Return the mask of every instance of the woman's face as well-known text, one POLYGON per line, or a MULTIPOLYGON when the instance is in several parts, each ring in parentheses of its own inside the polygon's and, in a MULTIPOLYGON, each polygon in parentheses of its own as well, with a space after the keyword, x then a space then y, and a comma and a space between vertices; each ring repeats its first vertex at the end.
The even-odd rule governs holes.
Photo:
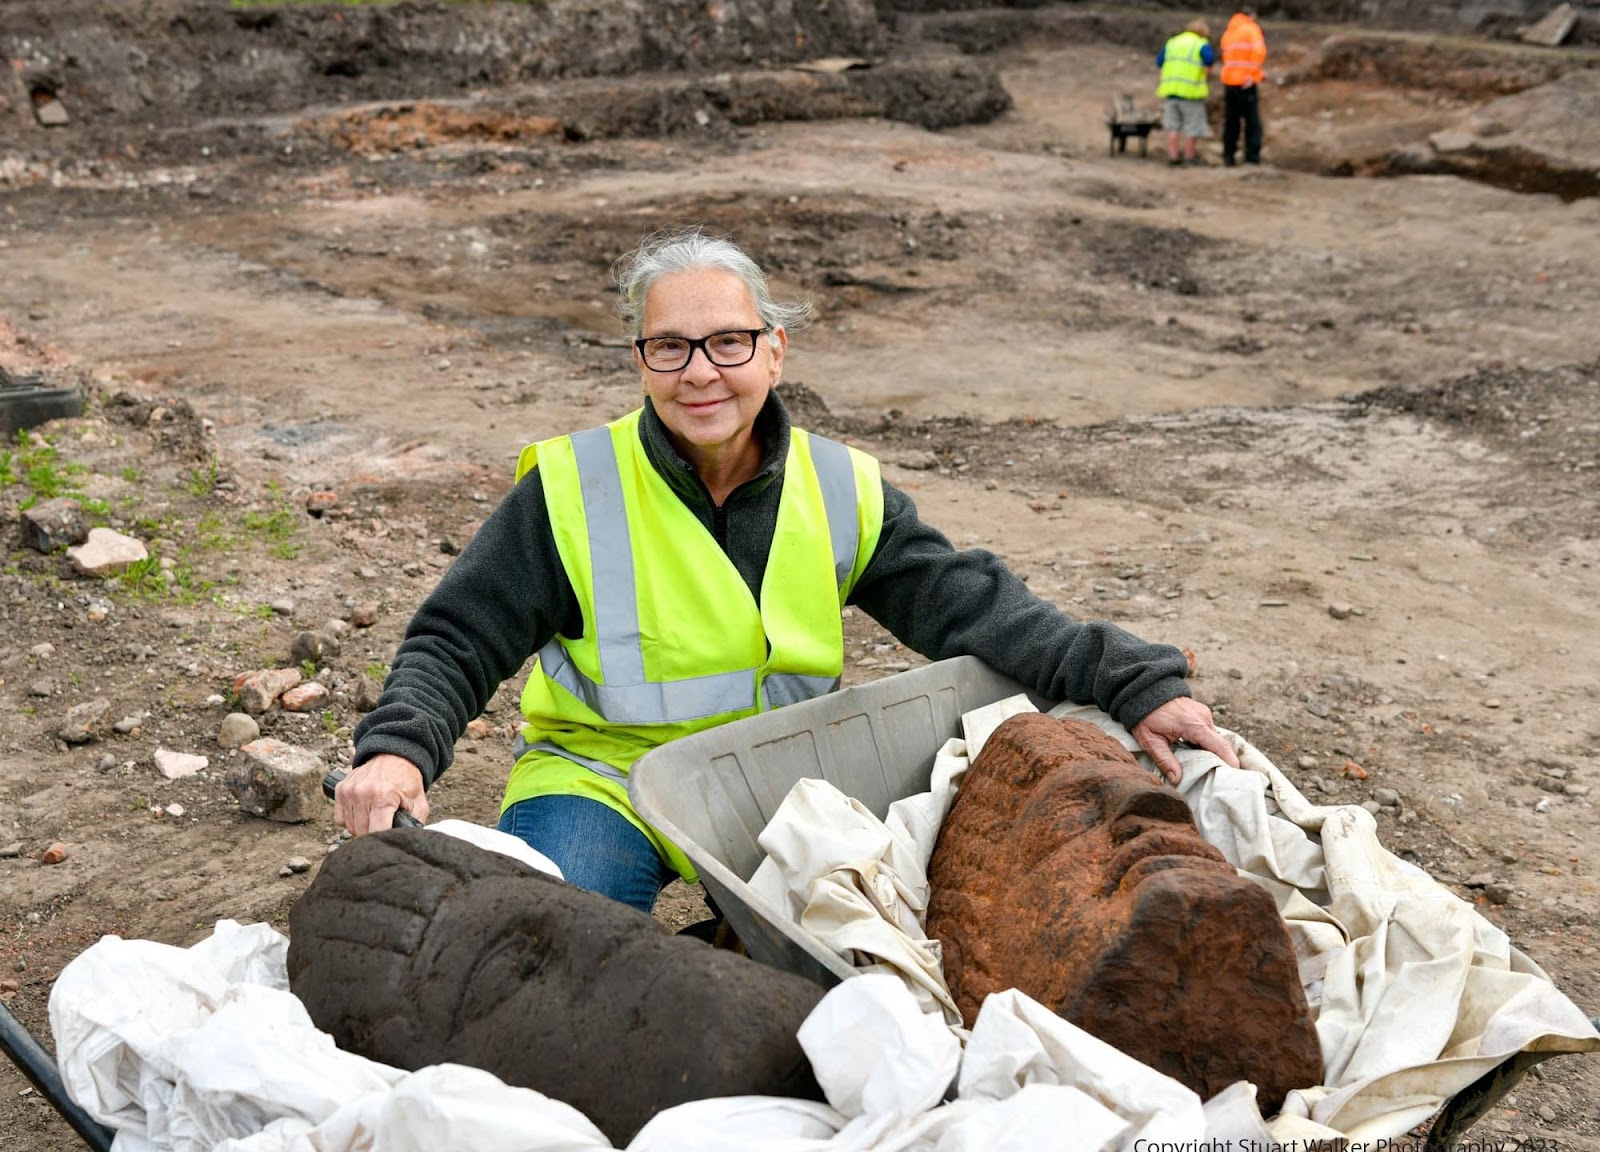
MULTIPOLYGON (((754 356, 748 363, 734 367, 718 367, 710 362, 703 348, 695 348, 687 365, 674 371, 655 371, 646 367, 635 350, 645 389, 658 415, 691 460, 707 451, 742 450, 748 442, 755 419, 780 377, 787 337, 781 328, 757 338, 754 356)), ((736 274, 722 270, 694 270, 667 274, 654 282, 645 300, 641 335, 646 338, 668 336, 701 339, 715 334, 762 328, 763 322, 748 288, 736 274)))

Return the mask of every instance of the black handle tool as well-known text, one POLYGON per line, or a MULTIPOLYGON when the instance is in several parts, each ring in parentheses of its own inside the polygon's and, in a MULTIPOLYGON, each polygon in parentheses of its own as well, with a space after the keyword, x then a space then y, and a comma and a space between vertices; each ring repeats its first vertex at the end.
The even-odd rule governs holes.
MULTIPOLYGON (((322 783, 322 789, 324 793, 330 800, 335 798, 335 790, 337 786, 347 775, 344 771, 336 769, 325 774, 322 783)), ((408 811, 402 808, 397 808, 392 823, 392 827, 399 828, 419 828, 425 825, 408 811)))

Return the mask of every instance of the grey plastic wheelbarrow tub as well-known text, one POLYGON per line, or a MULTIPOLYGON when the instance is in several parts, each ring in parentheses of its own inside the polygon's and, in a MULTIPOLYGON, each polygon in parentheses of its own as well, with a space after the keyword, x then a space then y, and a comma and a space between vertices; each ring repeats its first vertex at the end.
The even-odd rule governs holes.
MULTIPOLYGON (((975 658, 959 656, 673 741, 641 758, 632 769, 628 792, 637 811, 683 850, 751 958, 829 987, 857 974, 855 969, 757 896, 748 883, 765 855, 756 840, 794 784, 802 778, 826 779, 882 818, 892 802, 928 789, 936 753, 948 738, 961 735, 962 714, 1027 690, 975 658)), ((1429 1130, 1425 1152, 1445 1152, 1537 1063, 1559 1053, 1518 1052, 1446 1101, 1429 1130)), ((1051 703, 1028 693, 1042 710, 1051 703)))
POLYGON ((643 756, 630 771, 629 793, 637 812, 683 850, 698 870, 703 885, 753 959, 831 987, 856 973, 848 964, 758 897, 747 884, 765 855, 756 840, 796 782, 803 778, 824 778, 883 818, 892 802, 928 789, 936 753, 949 737, 961 735, 961 714, 1026 690, 972 656, 935 663, 676 740, 643 756))

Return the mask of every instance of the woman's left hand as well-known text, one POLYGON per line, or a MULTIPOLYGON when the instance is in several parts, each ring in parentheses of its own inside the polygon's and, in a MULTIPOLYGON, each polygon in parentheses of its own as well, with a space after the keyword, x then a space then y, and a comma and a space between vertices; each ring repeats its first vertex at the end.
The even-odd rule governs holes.
POLYGON ((1238 759, 1230 743, 1217 729, 1210 709, 1202 703, 1189 697, 1179 697, 1168 701, 1147 715, 1131 731, 1139 744, 1150 756, 1164 777, 1172 784, 1177 784, 1182 777, 1182 769, 1172 749, 1172 744, 1180 741, 1212 752, 1230 766, 1238 768, 1238 759))

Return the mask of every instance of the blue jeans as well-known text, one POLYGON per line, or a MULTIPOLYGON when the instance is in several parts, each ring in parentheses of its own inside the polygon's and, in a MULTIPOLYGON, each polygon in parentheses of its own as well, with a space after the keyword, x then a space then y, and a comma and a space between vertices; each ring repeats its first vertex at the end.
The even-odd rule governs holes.
POLYGON ((602 894, 649 915, 661 890, 677 875, 666 865, 648 838, 617 811, 595 800, 575 795, 548 795, 517 802, 501 814, 498 829, 516 836, 558 864, 569 884, 602 894))

